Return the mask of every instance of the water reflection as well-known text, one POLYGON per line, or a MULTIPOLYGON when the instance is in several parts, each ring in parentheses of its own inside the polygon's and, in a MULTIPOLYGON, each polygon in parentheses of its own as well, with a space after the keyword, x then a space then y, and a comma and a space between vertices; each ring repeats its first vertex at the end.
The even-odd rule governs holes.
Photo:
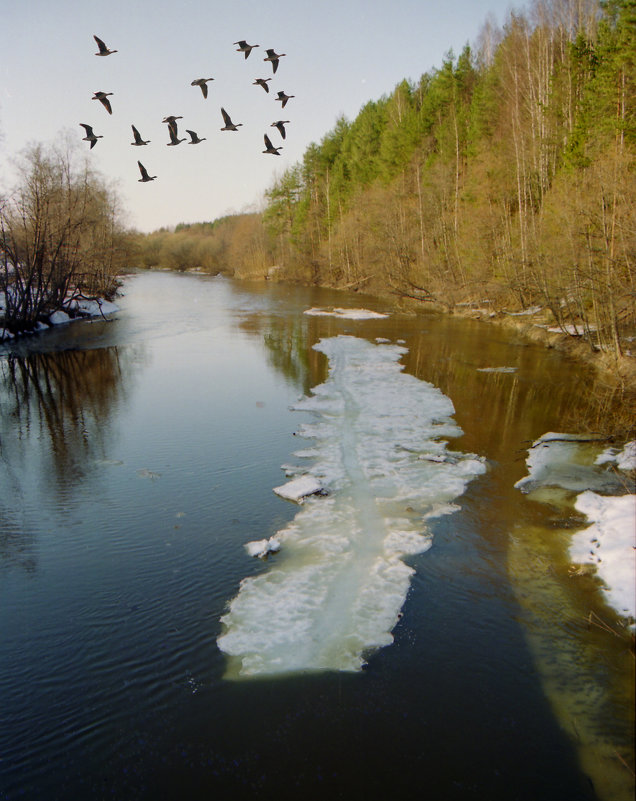
POLYGON ((0 396, 6 411, 3 415, 0 432, 4 449, 13 447, 16 457, 26 440, 39 441, 41 453, 47 455, 43 469, 47 475, 54 475, 61 484, 82 481, 93 460, 104 455, 110 437, 112 412, 130 390, 131 359, 138 363, 139 352, 129 353, 123 359, 117 347, 84 351, 68 350, 50 353, 35 353, 25 356, 11 354, 0 362, 0 396))

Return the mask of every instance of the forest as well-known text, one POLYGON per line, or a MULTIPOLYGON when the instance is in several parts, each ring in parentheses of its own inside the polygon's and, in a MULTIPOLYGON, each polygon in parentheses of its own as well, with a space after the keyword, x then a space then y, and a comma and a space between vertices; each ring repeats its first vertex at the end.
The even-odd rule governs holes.
POLYGON ((583 333, 594 347, 620 355, 635 324, 636 193, 634 100, 636 41, 636 1, 630 0, 533 0, 525 13, 511 12, 502 30, 486 20, 473 48, 466 46, 458 56, 450 51, 440 67, 422 75, 417 82, 403 80, 390 95, 369 101, 352 121, 342 118, 267 190, 264 211, 139 236, 137 257, 142 265, 182 269, 195 266, 207 271, 288 280, 388 294, 450 309, 462 304, 487 305, 491 310, 547 308, 552 324, 567 332, 583 333))

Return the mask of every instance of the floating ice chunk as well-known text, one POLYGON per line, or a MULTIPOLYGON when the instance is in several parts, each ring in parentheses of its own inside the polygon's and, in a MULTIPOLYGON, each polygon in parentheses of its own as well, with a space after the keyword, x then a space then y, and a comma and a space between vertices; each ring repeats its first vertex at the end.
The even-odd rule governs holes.
POLYGON ((69 315, 65 312, 61 310, 57 310, 49 316, 49 321, 51 325, 58 325, 68 323, 71 319, 69 315))
POLYGON ((355 320, 376 319, 389 317, 388 313, 381 313, 361 308, 340 308, 336 307, 331 309, 312 308, 305 310, 304 314, 311 316, 331 316, 344 319, 355 320))
POLYGON ((500 367, 489 367, 477 368, 477 372, 494 373, 512 373, 516 372, 517 368, 515 367, 507 367, 504 366, 500 367))
POLYGON ((588 435, 580 435, 549 432, 538 439, 531 446, 526 462, 529 474, 516 483, 515 487, 525 492, 531 492, 542 487, 558 487, 564 490, 578 492, 590 489, 607 493, 622 491, 621 479, 613 471, 605 469, 594 463, 598 452, 598 442, 590 442, 588 435))
POLYGON ((245 548, 249 555, 253 557, 263 558, 272 553, 279 552, 281 545, 279 539, 273 536, 268 539, 264 539, 256 541, 252 541, 245 544, 245 548))
POLYGON ((274 492, 281 497, 298 503, 302 503, 304 498, 308 496, 324 492, 324 488, 320 481, 310 475, 303 475, 273 489, 274 492))
MULTIPOLYGON (((453 404, 439 389, 404 372, 399 360, 405 349, 395 345, 377 345, 357 337, 340 336, 322 340, 315 347, 329 358, 329 378, 293 408, 314 413, 314 422, 302 426, 302 436, 314 440, 314 447, 302 453, 312 459, 311 475, 330 491, 327 498, 308 497, 292 521, 276 535, 283 548, 274 569, 245 579, 222 619, 223 632, 218 639, 219 648, 230 657, 228 676, 237 677, 320 670, 361 670, 369 650, 389 645, 415 569, 405 564, 402 557, 427 551, 433 539, 425 521, 457 510, 454 502, 473 478, 486 470, 484 461, 472 455, 446 452, 440 437, 455 437, 463 433, 452 419, 453 404), (443 457, 439 462, 420 458, 427 455, 443 457)), ((259 552, 263 542, 253 546, 259 552)))
POLYGON ((589 563, 595 565, 599 575, 606 585, 604 592, 608 601, 620 615, 636 619, 636 566, 634 549, 636 545, 635 529, 636 515, 636 496, 630 495, 604 497, 588 490, 577 497, 575 507, 592 521, 592 526, 574 535, 570 547, 570 555, 573 562, 582 564, 589 563))

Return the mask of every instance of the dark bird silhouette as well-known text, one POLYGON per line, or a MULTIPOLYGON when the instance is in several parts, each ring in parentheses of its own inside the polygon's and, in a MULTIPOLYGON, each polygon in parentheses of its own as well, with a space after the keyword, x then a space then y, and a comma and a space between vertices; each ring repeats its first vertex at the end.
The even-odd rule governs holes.
POLYGON ((242 123, 234 124, 231 119, 229 115, 224 108, 221 108, 221 111, 225 125, 219 130, 226 131, 237 131, 239 126, 243 125, 242 123))
POLYGON ((88 125, 89 124, 80 123, 80 126, 84 128, 86 133, 86 137, 83 137, 83 141, 87 141, 90 142, 90 149, 92 149, 97 142, 98 138, 103 138, 103 136, 94 134, 92 126, 88 125))
POLYGON ((100 91, 94 92, 94 96, 90 99, 99 100, 105 108, 109 114, 112 114, 112 109, 108 96, 114 94, 111 92, 105 92, 100 91))
POLYGON ((142 177, 137 181, 142 182, 146 182, 154 180, 158 176, 149 176, 148 172, 142 163, 138 160, 138 166, 142 177))
POLYGON ((199 86, 202 92, 204 98, 207 98, 208 92, 207 82, 214 80, 214 78, 199 78, 192 81, 191 84, 193 86, 199 86))
POLYGON ((273 122, 270 127, 276 127, 279 131, 283 139, 287 138, 286 137, 286 131, 284 125, 289 123, 289 120, 278 120, 280 121, 273 122))
POLYGON ((167 123, 170 129, 176 137, 178 131, 176 120, 178 119, 182 119, 182 116, 177 116, 171 115, 166 117, 162 121, 163 123, 167 123))
POLYGON ((281 150, 283 146, 274 147, 266 133, 264 136, 264 141, 266 149, 261 152, 276 155, 280 155, 279 150, 281 150))
POLYGON ((140 146, 147 145, 151 140, 143 140, 135 126, 131 124, 132 132, 133 130, 134 141, 130 144, 134 146, 140 146))
POLYGON ((188 144, 198 144, 205 140, 205 137, 201 138, 199 138, 196 132, 188 129, 186 129, 186 131, 190 136, 191 140, 188 144))
POLYGON ((112 50, 108 49, 104 42, 98 37, 95 34, 93 37, 98 45, 99 51, 94 55, 101 56, 107 56, 113 53, 119 52, 116 50, 112 50))
POLYGON ((267 84, 267 82, 271 80, 271 78, 258 78, 254 80, 253 85, 260 85, 268 94, 269 92, 269 88, 267 84))
POLYGON ((174 123, 174 127, 169 123, 169 129, 170 141, 166 146, 175 146, 186 140, 184 138, 178 139, 177 128, 176 123, 174 123))
POLYGON ((252 49, 260 45, 250 45, 244 40, 240 40, 233 43, 239 45, 236 52, 243 52, 245 56, 246 60, 250 54, 252 49))
POLYGON ((267 56, 262 60, 267 61, 271 61, 273 69, 273 73, 276 73, 278 66, 280 58, 287 54, 277 54, 274 49, 266 49, 267 56))
POLYGON ((290 96, 285 94, 285 92, 281 90, 278 94, 277 98, 274 98, 278 101, 281 101, 282 105, 282 108, 284 108, 289 99, 290 99, 296 96, 290 96))

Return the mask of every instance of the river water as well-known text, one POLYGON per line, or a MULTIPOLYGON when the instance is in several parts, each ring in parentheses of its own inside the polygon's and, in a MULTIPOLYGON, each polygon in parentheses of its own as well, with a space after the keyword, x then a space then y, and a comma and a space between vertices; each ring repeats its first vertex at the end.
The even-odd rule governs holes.
POLYGON ((573 574, 566 555, 569 536, 585 523, 570 510, 536 503, 513 486, 526 475, 525 454, 530 442, 548 431, 575 431, 593 415, 600 391, 588 370, 495 326, 424 314, 352 319, 303 313, 309 309, 360 308, 386 313, 383 303, 358 295, 266 284, 251 285, 191 274, 149 273, 127 277, 115 319, 71 324, 15 345, 0 356, 0 799, 412 798, 505 800, 628 799, 633 796, 633 651, 593 576, 573 574), (320 478, 326 492, 298 506, 271 491, 306 471, 320 478), (282 549, 262 561, 247 554, 245 543, 272 537, 282 549))

